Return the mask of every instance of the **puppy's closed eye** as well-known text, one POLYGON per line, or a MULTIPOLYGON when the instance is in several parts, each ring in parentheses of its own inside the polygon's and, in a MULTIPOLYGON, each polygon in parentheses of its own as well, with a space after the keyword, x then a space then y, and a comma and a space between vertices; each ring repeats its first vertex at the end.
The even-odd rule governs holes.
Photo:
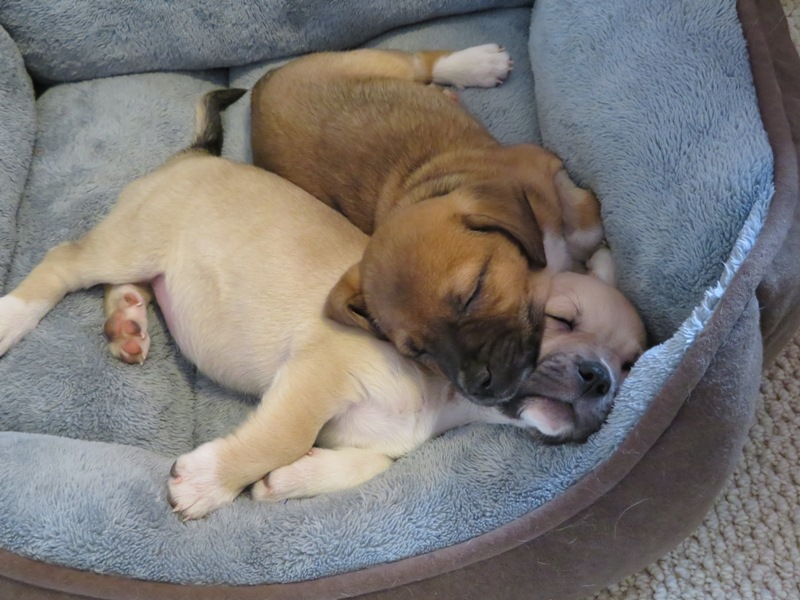
POLYGON ((574 319, 569 318, 555 315, 551 314, 546 314, 546 316, 553 326, 557 327, 561 331, 573 331, 575 323, 574 319))
POLYGON ((472 264, 458 271, 449 282, 448 302, 453 312, 459 317, 467 315, 479 303, 484 290, 489 271, 491 256, 484 261, 479 270, 475 269, 478 265, 472 264))
POLYGON ((473 290, 463 303, 459 312, 464 313, 468 313, 470 309, 475 305, 479 298, 482 291, 488 270, 489 265, 489 261, 487 260, 477 278, 473 290))

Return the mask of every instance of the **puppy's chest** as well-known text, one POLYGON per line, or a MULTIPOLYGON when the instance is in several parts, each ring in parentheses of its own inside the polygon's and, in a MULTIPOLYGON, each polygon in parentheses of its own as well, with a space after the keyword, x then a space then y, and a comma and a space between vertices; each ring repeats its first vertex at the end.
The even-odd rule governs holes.
POLYGON ((323 428, 317 440, 318 445, 324 447, 352 447, 372 449, 392 457, 399 457, 418 447, 435 434, 436 426, 441 399, 434 395, 425 394, 421 390, 399 387, 395 389, 384 389, 378 393, 374 390, 367 400, 350 406, 346 411, 330 420, 323 428))

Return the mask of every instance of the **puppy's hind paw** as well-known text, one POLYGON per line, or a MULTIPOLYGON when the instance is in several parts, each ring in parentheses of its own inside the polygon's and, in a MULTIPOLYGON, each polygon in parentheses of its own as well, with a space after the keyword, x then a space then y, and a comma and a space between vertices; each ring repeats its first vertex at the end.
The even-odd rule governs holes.
POLYGON ((432 74, 434 83, 453 85, 461 88, 468 87, 479 87, 490 88, 501 84, 506 78, 512 67, 512 62, 507 52, 497 44, 485 44, 454 52, 437 61, 433 67, 432 74))
POLYGON ((106 300, 107 305, 117 308, 108 317, 104 325, 104 333, 109 342, 108 348, 111 354, 124 362, 131 364, 142 364, 146 358, 150 347, 150 339, 147 329, 148 325, 146 300, 134 285, 121 285, 111 290, 106 300))

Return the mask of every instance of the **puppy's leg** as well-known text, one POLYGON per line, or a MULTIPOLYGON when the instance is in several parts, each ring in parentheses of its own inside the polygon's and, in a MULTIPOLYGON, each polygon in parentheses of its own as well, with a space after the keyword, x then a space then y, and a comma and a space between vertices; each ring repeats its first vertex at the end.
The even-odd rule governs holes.
POLYGON ((603 242, 604 232, 600 212, 600 206, 595 195, 589 190, 577 187, 563 168, 555 175, 554 184, 561 205, 564 237, 567 243, 569 253, 576 262, 585 263, 594 253, 603 242))
POLYGON ((199 518, 234 500, 245 487, 280 467, 291 464, 305 455, 312 447, 323 425, 345 407, 358 393, 347 373, 333 367, 342 365, 324 354, 314 353, 313 356, 295 358, 279 371, 272 386, 264 396, 259 406, 239 428, 225 438, 218 438, 177 459, 170 472, 169 489, 169 502, 184 519, 199 518))
POLYGON ((136 255, 130 251, 129 238, 122 234, 116 224, 107 219, 78 241, 64 243, 50 250, 40 264, 11 292, 0 299, 0 357, 35 327, 44 315, 50 310, 68 293, 103 283, 116 283, 145 280, 153 276, 152 258, 143 253, 136 255))
POLYGON ((131 364, 142 364, 146 358, 150 344, 150 339, 148 331, 147 308, 153 297, 151 288, 145 284, 126 284, 122 285, 107 285, 105 289, 104 302, 104 310, 107 318, 104 325, 104 333, 109 341, 108 348, 112 355, 124 362, 131 364))
POLYGON ((394 461, 390 457, 375 451, 357 448, 328 449, 315 447, 299 460, 275 470, 254 484, 251 491, 252 498, 261 501, 277 501, 292 498, 309 497, 355 487, 373 478, 390 467, 394 461))
MULTIPOLYGON (((486 44, 457 51, 430 50, 413 53, 392 50, 360 49, 346 52, 315 54, 295 61, 275 72, 276 76, 283 71, 285 75, 298 68, 297 76, 320 78, 332 77, 379 78, 398 79, 428 84, 432 83, 462 87, 493 87, 500 84, 507 76, 512 66, 510 57, 498 44, 486 44)), ((259 96, 259 86, 267 83, 269 78, 264 78, 255 86, 254 95, 259 96)))

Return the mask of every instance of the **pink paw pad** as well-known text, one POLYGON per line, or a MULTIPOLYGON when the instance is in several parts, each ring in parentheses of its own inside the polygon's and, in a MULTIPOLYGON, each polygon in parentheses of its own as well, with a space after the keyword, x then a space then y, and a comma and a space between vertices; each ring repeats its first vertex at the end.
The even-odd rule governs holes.
POLYGON ((147 330, 147 312, 145 300, 133 287, 126 289, 122 286, 119 290, 119 298, 108 299, 117 309, 109 315, 104 325, 104 333, 109 342, 109 348, 112 354, 124 362, 131 364, 142 364, 146 358, 149 349, 150 339, 147 330))

